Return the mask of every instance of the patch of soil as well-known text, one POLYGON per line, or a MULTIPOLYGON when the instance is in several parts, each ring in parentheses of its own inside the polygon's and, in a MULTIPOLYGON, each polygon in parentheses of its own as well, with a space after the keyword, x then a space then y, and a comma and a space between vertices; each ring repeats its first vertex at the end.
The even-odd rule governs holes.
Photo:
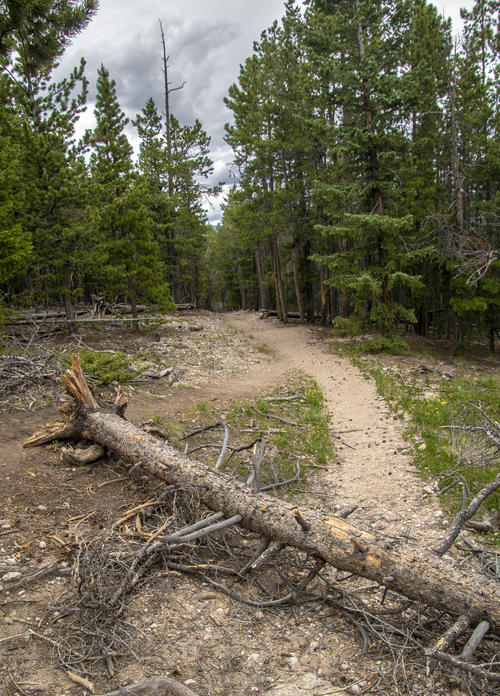
POLYGON ((311 375, 321 387, 331 416, 331 427, 337 453, 336 462, 320 477, 316 494, 324 498, 322 503, 337 509, 357 508, 350 517, 354 524, 372 527, 391 536, 407 535, 430 544, 442 535, 443 527, 442 513, 433 495, 423 492, 421 479, 407 454, 408 445, 403 438, 401 422, 393 419, 383 398, 378 395, 373 381, 366 380, 350 361, 331 351, 331 332, 319 329, 308 329, 301 326, 283 326, 271 321, 259 321, 255 315, 237 314, 228 320, 231 326, 256 332, 259 326, 259 340, 278 356, 279 362, 291 368, 300 369, 311 375))
MULTIPOLYGON (((87 329, 75 343, 64 337, 65 348, 91 347, 125 352, 157 367, 174 366, 177 381, 169 385, 166 380, 132 383, 126 388, 130 401, 127 417, 138 424, 154 415, 165 421, 179 417, 200 401, 242 399, 280 382, 289 369, 301 369, 316 379, 326 396, 337 453, 335 460, 308 480, 307 490, 297 493, 299 503, 329 511, 358 506, 350 518, 357 524, 374 527, 391 537, 409 537, 429 543, 443 533, 443 516, 433 496, 422 492, 422 483, 409 461, 399 422, 394 421, 375 389, 348 361, 330 352, 329 332, 297 326, 280 326, 273 319, 260 320, 252 312, 226 315, 193 314, 143 336, 121 329, 98 332, 87 329)), ((159 574, 132 596, 126 610, 134 657, 117 661, 118 672, 111 681, 96 677, 95 690, 100 694, 151 676, 170 675, 187 684, 201 696, 241 696, 253 693, 277 696, 408 693, 463 695, 459 679, 414 673, 409 663, 407 681, 390 687, 393 664, 373 647, 363 654, 357 630, 340 615, 325 611, 324 605, 312 603, 286 609, 263 610, 245 606, 182 573, 170 571, 159 574)), ((28 408, 16 394, 15 407, 4 411, 0 425, 0 570, 0 694, 75 696, 85 692, 57 667, 50 636, 54 637, 49 611, 59 599, 72 591, 72 580, 67 574, 81 539, 92 539, 126 510, 147 500, 152 486, 138 475, 131 479, 122 463, 107 459, 85 467, 69 467, 61 462, 55 446, 23 451, 21 442, 54 416, 54 408, 28 408), (11 591, 1 578, 10 572, 32 571, 49 564, 58 564, 59 574, 11 591)))

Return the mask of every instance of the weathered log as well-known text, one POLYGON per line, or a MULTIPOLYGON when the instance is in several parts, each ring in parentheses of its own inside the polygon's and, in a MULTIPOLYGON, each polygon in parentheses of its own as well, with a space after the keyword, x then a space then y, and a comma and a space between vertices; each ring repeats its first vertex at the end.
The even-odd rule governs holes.
MULTIPOLYGON (((261 313, 261 318, 271 317, 275 317, 278 316, 278 310, 262 309, 261 310, 257 310, 261 313)), ((287 315, 286 313, 287 318, 300 319, 300 313, 298 312, 287 312, 287 315)))
POLYGON ((71 447, 62 448, 61 457, 64 462, 71 465, 86 465, 95 462, 99 459, 104 456, 104 449, 98 444, 95 443, 89 447, 79 447, 75 449, 71 447))
POLYGON ((115 403, 117 413, 99 405, 91 393, 79 364, 78 357, 74 356, 71 370, 62 375, 63 384, 76 401, 75 410, 68 423, 49 426, 26 441, 24 446, 34 446, 58 439, 78 437, 98 443, 134 464, 140 463, 141 469, 170 484, 194 487, 207 508, 223 512, 226 518, 241 516, 241 526, 270 540, 297 548, 339 569, 367 578, 410 598, 454 615, 466 617, 470 624, 487 618, 491 625, 491 632, 500 634, 500 600, 497 583, 453 567, 430 551, 400 543, 394 548, 395 541, 359 529, 340 517, 304 509, 260 493, 254 493, 228 475, 205 464, 187 458, 165 443, 158 441, 122 417, 126 401, 119 395, 115 403))
POLYGON ((164 677, 162 678, 148 679, 136 684, 123 687, 101 696, 142 696, 149 693, 153 696, 161 693, 172 694, 175 696, 197 696, 197 694, 185 685, 170 677, 164 677))
MULTIPOLYGON (((114 316, 100 317, 74 317, 72 320, 60 318, 38 319, 39 323, 49 325, 60 325, 69 323, 80 324, 103 324, 124 323, 129 322, 136 323, 150 321, 165 321, 165 316, 161 315, 153 316, 147 316, 137 317, 118 317, 114 316)), ((8 322, 11 325, 32 325, 34 320, 30 319, 13 319, 8 322)))

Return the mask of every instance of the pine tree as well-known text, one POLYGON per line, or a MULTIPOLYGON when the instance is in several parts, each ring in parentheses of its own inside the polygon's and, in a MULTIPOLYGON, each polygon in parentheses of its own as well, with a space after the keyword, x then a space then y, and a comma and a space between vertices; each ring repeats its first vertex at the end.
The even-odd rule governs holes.
POLYGON ((38 71, 52 66, 57 57, 61 55, 70 40, 84 29, 98 10, 98 0, 84 0, 80 2, 73 0, 37 0, 37 2, 21 2, 17 0, 3 0, 0 6, 0 61, 7 62, 18 54, 23 63, 29 67, 29 72, 33 77, 38 71))
POLYGON ((311 75, 306 64, 303 39, 303 20, 297 5, 291 0, 285 4, 285 14, 280 25, 276 22, 262 34, 261 39, 254 47, 255 52, 240 70, 239 84, 231 85, 226 103, 234 114, 234 124, 226 125, 227 141, 235 150, 235 163, 243 170, 242 187, 253 200, 262 218, 262 227, 268 232, 263 238, 256 236, 255 247, 257 267, 261 270, 262 246, 266 245, 270 258, 279 317, 286 322, 288 301, 294 299, 302 320, 313 312, 312 289, 313 273, 308 260, 313 246, 310 189, 313 178, 318 175, 318 149, 312 126, 314 110, 311 75), (289 274, 283 271, 290 265, 293 271, 289 274))
POLYGON ((416 0, 413 10, 408 43, 406 47, 408 68, 403 80, 404 113, 407 120, 408 136, 408 145, 400 171, 402 196, 399 206, 413 216, 413 230, 406 243, 413 249, 411 269, 422 277, 426 290, 414 296, 418 321, 414 329, 422 335, 427 335, 429 318, 437 310, 447 309, 443 302, 443 286, 435 279, 447 277, 445 241, 440 234, 429 237, 428 231, 449 213, 449 132, 446 104, 449 82, 449 70, 451 46, 451 22, 443 20, 434 6, 423 0, 416 0))
POLYGON ((21 216, 25 203, 25 190, 23 184, 22 149, 22 127, 18 116, 9 82, 0 73, 0 101, 3 105, 0 111, 0 287, 9 298, 20 288, 17 282, 22 275, 31 251, 31 240, 30 231, 21 223, 21 216))
MULTIPOLYGON (((79 208, 85 171, 74 147, 74 127, 87 97, 83 63, 66 79, 57 84, 50 80, 55 61, 71 38, 85 27, 97 9, 97 2, 90 0, 79 2, 45 0, 35 3, 23 3, 6 0, 0 9, 0 61, 2 104, 0 132, 2 157, 7 159, 2 168, 4 203, 1 207, 3 257, 9 260, 9 267, 2 269, 2 276, 15 282, 9 294, 21 291, 20 263, 28 268, 27 289, 30 297, 47 300, 65 298, 70 313, 70 296, 75 284, 70 257, 75 258, 74 251, 82 212, 79 208)), ((84 259, 78 258, 77 265, 81 266, 84 259)))
POLYGON ((29 300, 64 301, 68 317, 72 315, 71 302, 81 289, 83 267, 88 261, 85 241, 81 239, 87 182, 85 166, 75 143, 75 124, 86 102, 87 88, 83 62, 66 78, 57 83, 51 82, 51 69, 39 73, 35 81, 29 67, 19 60, 14 70, 15 82, 11 81, 11 88, 17 110, 24 125, 19 134, 19 160, 22 171, 19 194, 24 203, 16 212, 18 223, 32 242, 32 252, 26 265, 26 288, 29 300))
POLYGON ((138 114, 133 124, 137 129, 140 143, 139 148, 139 169, 146 178, 152 191, 158 194, 168 190, 168 153, 165 149, 165 141, 162 133, 163 127, 161 115, 159 114, 153 99, 149 97, 142 112, 138 114))
POLYGON ((259 268, 259 262, 255 255, 255 251, 258 209, 252 202, 246 199, 244 192, 233 188, 224 207, 223 221, 209 235, 206 263, 209 280, 209 294, 211 307, 226 310, 257 308, 266 308, 266 282, 259 268))
POLYGON ((316 256, 316 260, 330 268, 329 282, 350 305, 355 319, 389 334, 399 321, 415 322, 413 295, 421 286, 419 278, 411 270, 411 260, 405 241, 414 224, 411 217, 400 213, 399 201, 401 197, 399 170, 407 147, 403 95, 403 76, 409 68, 402 48, 408 40, 408 28, 411 17, 409 3, 397 1, 387 3, 338 0, 326 3, 314 2, 313 27, 319 23, 323 36, 317 46, 331 69, 325 76, 329 83, 336 85, 329 128, 326 133, 331 163, 329 183, 322 183, 317 192, 322 204, 322 214, 330 216, 330 223, 321 225, 317 229, 332 239, 336 247, 333 254, 316 256))
POLYGON ((98 192, 100 200, 105 201, 121 193, 122 186, 126 187, 128 180, 127 176, 133 171, 132 156, 133 150, 124 131, 128 121, 118 102, 116 94, 116 82, 110 78, 109 71, 102 65, 98 70, 96 99, 94 113, 96 120, 96 126, 94 130, 86 133, 86 143, 91 146, 90 166, 94 180, 98 186, 98 192))
POLYGON ((134 122, 140 137, 139 166, 149 185, 151 207, 154 221, 155 237, 160 245, 175 300, 195 302, 200 299, 202 260, 206 247, 207 220, 202 204, 203 196, 216 194, 221 189, 217 186, 209 186, 204 182, 213 173, 213 164, 209 156, 210 140, 199 121, 192 126, 182 126, 174 115, 170 114, 169 138, 162 130, 162 121, 153 100, 149 99, 144 108, 134 122))
POLYGON ((131 303, 133 315, 137 316, 136 306, 139 299, 158 302, 167 309, 173 306, 166 278, 166 270, 160 258, 160 248, 153 235, 153 222, 148 205, 148 193, 147 182, 133 172, 132 150, 124 131, 127 120, 119 104, 116 93, 116 84, 105 67, 101 66, 98 72, 96 104, 95 108, 96 128, 86 134, 86 142, 91 148, 90 164, 94 197, 97 206, 94 233, 102 261, 100 275, 93 281, 111 297, 124 294, 131 303))
POLYGON ((489 335, 490 351, 495 349, 495 332, 500 322, 500 228, 498 222, 500 211, 500 150, 498 146, 500 135, 500 60, 500 31, 498 23, 499 0, 476 0, 471 12, 463 11, 464 33, 461 50, 455 60, 455 124, 457 144, 454 202, 454 215, 449 225, 456 235, 452 250, 456 269, 460 271, 453 280, 451 304, 457 316, 460 339, 464 339, 473 332, 486 329, 489 335))

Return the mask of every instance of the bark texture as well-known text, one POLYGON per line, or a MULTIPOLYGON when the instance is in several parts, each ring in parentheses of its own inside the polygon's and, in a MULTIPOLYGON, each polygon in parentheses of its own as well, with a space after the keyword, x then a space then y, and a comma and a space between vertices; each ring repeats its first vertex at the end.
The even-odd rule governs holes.
POLYGON ((192 487, 198 491, 200 498, 211 510, 223 512, 226 518, 241 515, 241 526, 276 542, 295 547, 339 569, 356 574, 377 582, 409 598, 450 613, 467 617, 470 623, 487 618, 496 634, 500 631, 500 600, 497 584, 455 568, 431 552, 383 538, 349 524, 345 519, 304 509, 260 493, 254 493, 224 473, 205 464, 191 460, 166 444, 157 440, 123 418, 125 401, 119 394, 115 403, 118 413, 111 413, 97 404, 88 387, 78 362, 78 356, 74 356, 72 370, 62 376, 67 391, 76 399, 77 409, 65 429, 60 422, 55 428, 50 426, 26 441, 25 446, 34 446, 48 442, 57 432, 57 438, 80 436, 112 450, 131 463, 141 463, 141 469, 168 483, 192 487))

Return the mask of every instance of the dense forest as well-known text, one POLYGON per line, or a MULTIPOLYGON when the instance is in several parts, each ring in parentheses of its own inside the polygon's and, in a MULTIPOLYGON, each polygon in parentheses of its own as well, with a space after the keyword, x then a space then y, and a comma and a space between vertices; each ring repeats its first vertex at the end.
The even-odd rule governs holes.
POLYGON ((88 85, 83 61, 63 82, 52 81, 54 66, 70 38, 83 29, 97 10, 97 1, 45 0, 29 3, 0 1, 0 178, 0 289, 3 307, 62 302, 70 318, 75 303, 95 297, 157 303, 166 310, 183 301, 211 309, 274 308, 283 322, 292 311, 302 319, 332 323, 339 335, 376 331, 391 340, 400 329, 447 337, 459 343, 474 338, 488 339, 492 350, 500 327, 500 41, 498 0, 476 0, 471 11, 463 11, 463 34, 454 42, 450 25, 427 0, 308 0, 303 10, 292 0, 285 3, 285 16, 262 34, 225 100, 234 117, 226 127, 226 141, 233 149, 238 182, 228 196, 222 221, 216 229, 208 224, 202 197, 219 192, 206 184, 212 168, 209 139, 200 122, 187 126, 149 99, 134 121, 140 143, 137 161, 125 134, 126 119, 117 98, 115 84, 105 65, 98 72, 95 128, 77 141, 74 128, 86 104, 88 85))
POLYGON ((0 88, 2 99, 0 118, 1 187, 0 192, 0 288, 4 305, 62 302, 70 319, 75 301, 91 301, 93 297, 105 298, 110 304, 118 298, 128 300, 134 313, 138 301, 154 302, 167 311, 184 298, 193 301, 204 296, 202 260, 205 253, 208 223, 202 205, 202 196, 218 192, 204 183, 212 170, 207 135, 198 121, 191 125, 181 124, 171 112, 166 123, 161 110, 150 98, 133 122, 140 142, 137 162, 124 130, 128 122, 117 98, 115 82, 104 64, 98 69, 95 109, 96 126, 77 141, 74 133, 78 118, 86 107, 88 88, 84 61, 59 83, 51 79, 58 59, 71 37, 83 30, 98 9, 97 1, 47 0, 24 3, 11 0, 0 3, 0 88))

